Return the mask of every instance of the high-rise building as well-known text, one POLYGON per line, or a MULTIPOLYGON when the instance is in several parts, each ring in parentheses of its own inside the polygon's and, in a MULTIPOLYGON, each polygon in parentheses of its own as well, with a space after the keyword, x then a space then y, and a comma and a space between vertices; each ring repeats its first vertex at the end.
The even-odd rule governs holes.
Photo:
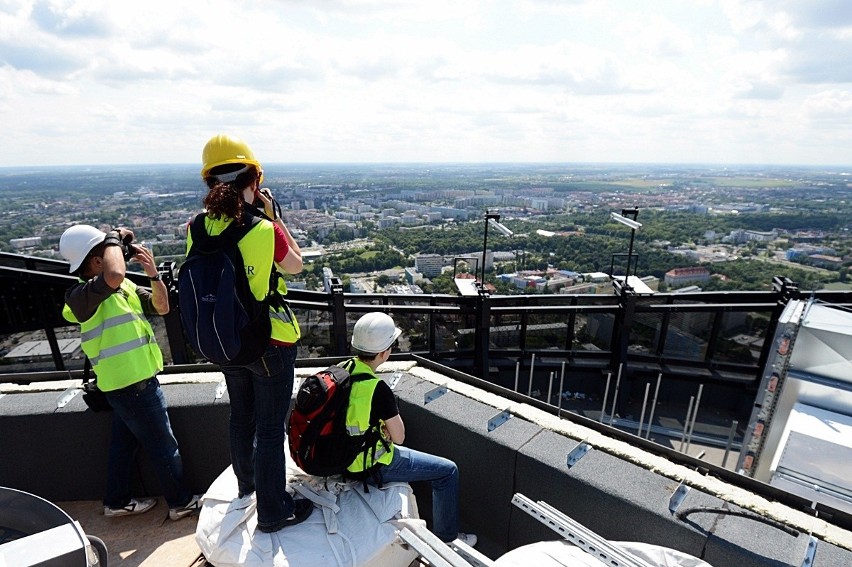
POLYGON ((444 260, 443 256, 436 254, 423 254, 415 257, 415 269, 425 277, 430 278, 440 275, 444 264, 444 260))

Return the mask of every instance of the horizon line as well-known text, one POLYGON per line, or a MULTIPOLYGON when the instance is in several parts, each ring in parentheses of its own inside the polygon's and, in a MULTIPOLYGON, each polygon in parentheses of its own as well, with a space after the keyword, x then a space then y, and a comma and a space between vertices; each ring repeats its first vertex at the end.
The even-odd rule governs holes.
MULTIPOLYGON (((389 161, 339 162, 305 161, 294 162, 266 161, 266 165, 285 166, 404 166, 411 167, 434 166, 598 166, 621 167, 690 167, 713 168, 806 168, 811 169, 818 168, 849 169, 852 175, 852 164, 810 164, 806 163, 792 164, 783 163, 713 162, 682 162, 576 161, 484 161, 480 162, 468 161, 461 162, 443 161, 389 161)), ((50 169, 68 168, 172 166, 189 167, 200 167, 200 164, 185 162, 147 162, 131 163, 124 162, 120 163, 56 164, 22 165, 0 165, 0 170, 50 169)))

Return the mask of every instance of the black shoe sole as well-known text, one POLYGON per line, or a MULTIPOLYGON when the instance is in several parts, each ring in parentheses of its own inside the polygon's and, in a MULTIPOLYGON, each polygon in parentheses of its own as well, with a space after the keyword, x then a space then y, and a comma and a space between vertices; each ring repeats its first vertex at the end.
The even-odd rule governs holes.
POLYGON ((300 524, 310 517, 313 510, 313 502, 306 499, 299 499, 294 501, 295 507, 294 513, 287 519, 273 527, 269 528, 260 527, 258 528, 261 532, 268 533, 273 533, 285 528, 300 524))

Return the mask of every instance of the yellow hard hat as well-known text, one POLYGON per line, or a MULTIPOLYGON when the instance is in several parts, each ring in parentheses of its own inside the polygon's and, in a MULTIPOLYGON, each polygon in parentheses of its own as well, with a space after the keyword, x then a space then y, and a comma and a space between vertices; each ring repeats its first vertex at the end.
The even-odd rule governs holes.
POLYGON ((260 182, 263 182, 263 173, 261 164, 256 159, 253 152, 246 142, 238 138, 224 134, 219 134, 212 137, 206 144, 202 153, 202 163, 201 178, 205 179, 211 169, 221 165, 236 163, 252 165, 257 168, 260 175, 260 182))

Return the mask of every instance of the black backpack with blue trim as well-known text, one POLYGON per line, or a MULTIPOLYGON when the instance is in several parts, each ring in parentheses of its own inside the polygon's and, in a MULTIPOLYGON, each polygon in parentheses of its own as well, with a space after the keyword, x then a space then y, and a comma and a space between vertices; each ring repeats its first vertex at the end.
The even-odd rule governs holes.
POLYGON ((207 213, 200 213, 189 223, 192 245, 179 272, 178 285, 180 316, 188 342, 198 355, 219 365, 245 365, 260 358, 269 344, 271 335, 271 324, 269 312, 269 295, 260 301, 255 298, 251 290, 241 254, 237 244, 262 219, 244 212, 241 224, 233 222, 219 235, 214 236, 207 233, 204 221, 207 213))

